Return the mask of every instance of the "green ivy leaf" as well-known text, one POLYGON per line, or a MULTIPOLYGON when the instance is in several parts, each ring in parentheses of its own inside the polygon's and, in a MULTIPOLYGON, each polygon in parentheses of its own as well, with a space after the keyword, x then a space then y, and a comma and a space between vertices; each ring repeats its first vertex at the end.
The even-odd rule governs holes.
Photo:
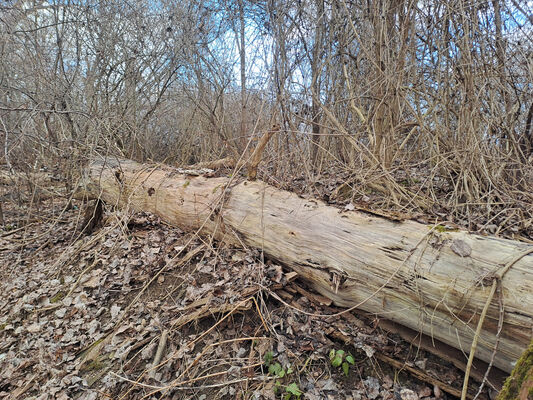
POLYGON ((333 360, 335 356, 335 350, 333 349, 331 349, 329 353, 329 356, 330 360, 333 360))
POLYGON ((348 354, 345 359, 349 364, 353 365, 355 364, 355 360, 353 356, 349 353, 348 354))
POLYGON ((337 350, 336 354, 338 354, 336 355, 342 358, 344 356, 345 352, 344 350, 337 350))
POLYGON ((266 352, 264 357, 265 363, 268 366, 271 362, 273 359, 273 352, 271 351, 267 352, 266 352))
POLYGON ((343 362, 342 364, 342 368, 345 375, 348 376, 349 368, 349 364, 347 362, 343 362))
POLYGON ((334 356, 336 357, 331 361, 332 366, 335 367, 339 367, 342 363, 342 358, 338 356, 334 356))
POLYGON ((269 373, 273 375, 279 376, 280 371, 282 371, 282 368, 280 363, 276 362, 275 364, 270 364, 269 369, 269 373))
POLYGON ((297 397, 299 397, 303 394, 296 383, 290 383, 286 388, 286 392, 296 396, 297 397))

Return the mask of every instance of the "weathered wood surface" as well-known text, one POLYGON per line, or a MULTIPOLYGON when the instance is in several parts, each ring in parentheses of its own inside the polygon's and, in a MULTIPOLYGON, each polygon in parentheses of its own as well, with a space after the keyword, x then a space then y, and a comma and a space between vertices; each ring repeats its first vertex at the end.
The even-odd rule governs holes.
MULTIPOLYGON (((266 255, 294 269, 320 293, 344 308, 357 305, 359 309, 378 315, 427 334, 464 351, 467 358, 478 320, 490 291, 490 277, 508 263, 531 248, 528 244, 492 237, 486 237, 465 232, 443 232, 413 221, 397 222, 354 211, 343 211, 316 200, 304 199, 293 193, 277 189, 262 182, 237 181, 225 177, 211 178, 178 174, 176 169, 159 165, 143 165, 127 160, 108 159, 93 161, 87 172, 87 191, 92 197, 99 196, 108 203, 154 213, 182 229, 199 230, 238 245, 242 244, 262 249, 266 255)), ((533 253, 520 258, 503 277, 504 324, 494 364, 508 373, 529 343, 533 332, 533 253)), ((497 294, 489 307, 479 340, 476 356, 485 361, 490 361, 495 343, 500 310, 497 294)))

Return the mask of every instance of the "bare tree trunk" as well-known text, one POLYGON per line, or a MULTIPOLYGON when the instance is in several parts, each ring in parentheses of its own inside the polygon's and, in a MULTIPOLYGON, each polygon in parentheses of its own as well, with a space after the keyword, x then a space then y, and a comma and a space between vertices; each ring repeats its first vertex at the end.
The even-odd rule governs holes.
POLYGON ((375 81, 373 89, 374 95, 373 136, 373 152, 375 157, 387 168, 391 166, 396 149, 395 141, 404 101, 401 94, 405 73, 405 67, 408 55, 408 40, 412 25, 409 2, 401 0, 392 1, 374 0, 371 17, 372 21, 374 40, 377 44, 374 48, 373 73, 375 81))
POLYGON ((312 96, 312 126, 311 149, 311 160, 314 168, 318 168, 318 159, 320 143, 320 135, 321 129, 320 125, 321 79, 321 64, 323 48, 324 26, 323 18, 325 18, 324 9, 324 0, 315 0, 316 12, 315 32, 313 45, 311 65, 312 75, 312 82, 311 86, 312 96))
POLYGON ((240 41, 239 51, 240 59, 241 103, 241 109, 240 138, 243 150, 246 146, 247 140, 247 120, 246 97, 246 59, 245 26, 245 16, 243 0, 239 0, 239 21, 240 27, 239 31, 240 41))

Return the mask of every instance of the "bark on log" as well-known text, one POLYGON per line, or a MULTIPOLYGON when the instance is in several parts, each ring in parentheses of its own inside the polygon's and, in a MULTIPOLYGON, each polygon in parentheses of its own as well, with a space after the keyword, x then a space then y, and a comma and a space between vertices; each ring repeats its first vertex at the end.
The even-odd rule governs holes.
MULTIPOLYGON (((93 161, 87 171, 86 190, 92 197, 99 196, 108 203, 154 213, 183 229, 200 229, 202 233, 213 234, 219 239, 262 249, 265 254, 295 270, 319 292, 344 308, 353 306, 422 332, 464 351, 466 361, 481 312, 489 295, 492 277, 513 259, 519 258, 503 277, 501 284, 504 309, 504 322, 494 364, 508 373, 529 344, 533 331, 533 254, 523 255, 533 248, 524 243, 460 232, 443 232, 413 221, 397 222, 354 211, 343 211, 313 199, 304 199, 293 193, 279 190, 260 181, 251 182, 222 177, 216 178, 184 175, 167 166, 139 164, 132 161, 109 159, 93 161)), ((478 342, 476 356, 485 361, 490 361, 496 343, 500 308, 497 294, 489 307, 478 342)))

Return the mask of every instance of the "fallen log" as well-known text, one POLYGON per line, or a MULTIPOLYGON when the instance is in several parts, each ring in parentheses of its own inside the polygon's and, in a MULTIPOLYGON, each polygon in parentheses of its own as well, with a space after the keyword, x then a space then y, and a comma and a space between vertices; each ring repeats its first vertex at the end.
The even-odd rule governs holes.
POLYGON ((533 333, 533 245, 494 237, 487 237, 460 231, 448 231, 412 221, 397 222, 359 212, 339 210, 320 201, 302 198, 293 193, 277 189, 260 181, 239 181, 235 178, 194 176, 182 174, 176 169, 161 165, 140 164, 132 161, 107 158, 93 161, 88 167, 85 180, 85 194, 122 207, 155 213, 168 222, 183 229, 196 230, 233 244, 259 248, 268 256, 293 269, 320 293, 343 307, 355 307, 426 334, 463 351, 467 360, 480 317, 494 284, 498 289, 487 309, 477 341, 476 357, 490 363, 495 351, 494 365, 508 373, 529 344, 533 333), (500 335, 498 325, 501 317, 503 322, 500 335))

